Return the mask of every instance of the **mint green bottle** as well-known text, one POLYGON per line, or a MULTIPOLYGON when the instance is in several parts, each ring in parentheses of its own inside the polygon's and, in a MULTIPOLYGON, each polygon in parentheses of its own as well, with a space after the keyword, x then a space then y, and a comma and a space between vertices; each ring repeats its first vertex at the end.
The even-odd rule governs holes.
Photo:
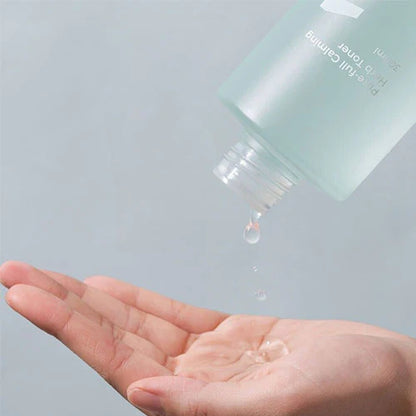
POLYGON ((416 121, 416 0, 299 0, 231 75, 219 90, 220 98, 247 129, 247 137, 228 151, 214 172, 225 184, 245 197, 253 209, 262 214, 278 201, 286 191, 304 177, 337 200, 343 200, 349 196, 412 126, 416 121))

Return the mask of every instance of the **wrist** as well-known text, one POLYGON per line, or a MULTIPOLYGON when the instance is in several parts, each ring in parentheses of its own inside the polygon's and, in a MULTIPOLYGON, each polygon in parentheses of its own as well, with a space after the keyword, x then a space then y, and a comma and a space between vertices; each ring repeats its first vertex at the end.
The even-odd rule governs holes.
POLYGON ((412 411, 411 412, 412 416, 416 416, 416 339, 411 338, 411 357, 412 369, 411 384, 412 386, 410 390, 411 397, 410 398, 410 402, 412 407, 412 411))
POLYGON ((410 416, 416 416, 416 339, 415 339, 409 337, 404 340, 400 340, 400 349, 403 360, 404 365, 403 372, 403 377, 406 381, 406 394, 405 398, 406 402, 406 407, 409 408, 409 412, 408 412, 410 416))
POLYGON ((416 340, 403 335, 396 334, 395 336, 383 339, 391 346, 389 357, 386 361, 387 364, 384 370, 385 378, 389 386, 386 394, 392 404, 394 403, 395 415, 400 416, 416 416, 416 340))

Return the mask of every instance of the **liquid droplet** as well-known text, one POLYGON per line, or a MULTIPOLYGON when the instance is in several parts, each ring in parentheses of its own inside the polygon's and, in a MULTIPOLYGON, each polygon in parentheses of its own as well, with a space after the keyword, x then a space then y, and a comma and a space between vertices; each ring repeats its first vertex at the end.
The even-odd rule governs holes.
POLYGON ((245 227, 243 235, 245 241, 250 244, 255 244, 259 241, 260 237, 260 231, 259 224, 257 223, 251 223, 251 222, 245 227))
POLYGON ((268 340, 265 344, 260 347, 260 350, 265 351, 269 360, 273 360, 288 354, 289 350, 285 342, 279 339, 271 339, 273 340, 268 340))
POLYGON ((267 353, 258 351, 249 350, 244 353, 252 360, 256 363, 264 363, 270 360, 267 353))
POLYGON ((265 290, 261 289, 257 289, 254 294, 257 300, 260 301, 265 301, 267 299, 267 295, 265 290))
POLYGON ((248 223, 244 230, 243 236, 244 240, 250 244, 255 244, 259 241, 260 237, 260 229, 259 222, 258 222, 261 216, 259 212, 252 210, 250 214, 250 218, 248 223))
POLYGON ((252 266, 253 273, 254 272, 258 272, 258 267, 256 266, 252 266))

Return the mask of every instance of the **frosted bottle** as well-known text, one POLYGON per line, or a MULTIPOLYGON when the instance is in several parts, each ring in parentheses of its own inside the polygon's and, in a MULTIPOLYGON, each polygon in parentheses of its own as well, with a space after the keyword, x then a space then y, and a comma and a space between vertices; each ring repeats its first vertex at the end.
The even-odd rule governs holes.
POLYGON ((228 151, 214 172, 225 184, 242 195, 256 211, 264 213, 282 197, 294 184, 305 178, 339 201, 347 198, 387 154, 416 121, 416 0, 299 0, 286 14, 231 75, 220 88, 219 95, 223 102, 246 128, 247 136, 228 151))

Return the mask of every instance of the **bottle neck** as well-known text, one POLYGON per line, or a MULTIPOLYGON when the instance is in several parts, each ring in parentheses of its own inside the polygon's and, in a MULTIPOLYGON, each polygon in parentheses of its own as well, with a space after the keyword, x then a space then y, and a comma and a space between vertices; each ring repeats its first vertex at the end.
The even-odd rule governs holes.
POLYGON ((220 163, 215 167, 213 172, 223 183, 246 199, 251 207, 262 215, 278 202, 289 189, 298 182, 300 178, 289 168, 273 153, 257 140, 250 135, 247 139, 234 145, 224 156, 220 163))

